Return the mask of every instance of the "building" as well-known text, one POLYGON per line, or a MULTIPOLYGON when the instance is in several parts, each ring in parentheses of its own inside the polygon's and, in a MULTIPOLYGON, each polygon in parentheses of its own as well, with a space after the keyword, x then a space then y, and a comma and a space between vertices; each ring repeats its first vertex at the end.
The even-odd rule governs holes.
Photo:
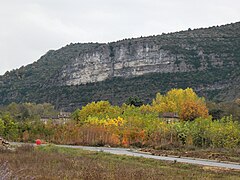
POLYGON ((54 124, 64 124, 70 120, 71 118, 71 113, 69 112, 62 112, 62 111, 58 114, 60 115, 54 116, 44 116, 40 118, 40 121, 44 122, 44 124, 48 124, 46 123, 50 121, 54 124))
POLYGON ((161 118, 167 121, 168 123, 175 122, 179 121, 179 117, 178 113, 174 112, 165 112, 160 114, 159 113, 159 118, 161 118))

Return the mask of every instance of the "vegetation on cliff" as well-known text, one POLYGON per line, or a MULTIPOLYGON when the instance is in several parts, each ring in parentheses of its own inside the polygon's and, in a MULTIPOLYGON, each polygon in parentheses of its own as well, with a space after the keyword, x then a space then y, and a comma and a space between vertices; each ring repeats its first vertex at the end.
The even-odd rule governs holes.
POLYGON ((127 39, 106 44, 91 43, 81 44, 72 44, 55 51, 51 50, 34 63, 16 70, 11 71, 0 77, 0 104, 6 105, 12 102, 22 103, 26 102, 45 103, 43 102, 52 103, 58 109, 72 110, 93 101, 108 100, 113 104, 118 105, 126 101, 127 98, 137 96, 146 103, 150 102, 157 92, 164 93, 172 88, 185 88, 190 87, 195 89, 198 94, 205 97, 209 100, 222 101, 232 101, 239 98, 240 56, 240 42, 240 22, 217 27, 204 28, 160 35, 133 39, 127 39), (109 57, 113 56, 114 50, 118 47, 124 46, 129 47, 129 56, 132 52, 137 44, 159 45, 160 49, 167 51, 175 58, 175 64, 180 67, 182 62, 186 63, 192 71, 168 73, 153 73, 131 78, 111 78, 105 81, 73 86, 65 86, 61 77, 61 72, 81 54, 90 53, 101 50, 102 46, 108 46, 111 50, 109 57))

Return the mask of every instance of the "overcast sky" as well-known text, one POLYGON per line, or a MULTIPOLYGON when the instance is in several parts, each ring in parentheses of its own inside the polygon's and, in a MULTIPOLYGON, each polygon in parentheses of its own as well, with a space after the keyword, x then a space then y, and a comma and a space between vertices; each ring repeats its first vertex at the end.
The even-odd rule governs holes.
POLYGON ((14 69, 37 60, 50 49, 57 49, 72 42, 109 42, 127 38, 152 35, 182 30, 219 25, 240 21, 240 0, 0 0, 0 75, 5 73, 5 71, 14 69))

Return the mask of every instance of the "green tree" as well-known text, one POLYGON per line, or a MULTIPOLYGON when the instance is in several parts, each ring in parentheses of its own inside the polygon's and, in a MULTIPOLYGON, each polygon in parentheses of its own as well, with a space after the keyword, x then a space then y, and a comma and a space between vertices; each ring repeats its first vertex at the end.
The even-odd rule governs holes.
POLYGON ((0 121, 0 136, 3 136, 4 135, 5 127, 4 122, 1 118, 0 121))
POLYGON ((80 109, 78 108, 71 114, 71 118, 77 122, 81 121, 80 120, 80 109))
POLYGON ((126 100, 125 104, 129 105, 133 105, 137 107, 139 107, 143 105, 143 102, 139 97, 135 96, 136 97, 130 97, 126 100))
POLYGON ((4 123, 5 128, 4 131, 4 137, 9 140, 17 140, 18 136, 18 127, 17 123, 15 123, 13 119, 10 115, 11 114, 7 114, 3 116, 2 119, 4 123))

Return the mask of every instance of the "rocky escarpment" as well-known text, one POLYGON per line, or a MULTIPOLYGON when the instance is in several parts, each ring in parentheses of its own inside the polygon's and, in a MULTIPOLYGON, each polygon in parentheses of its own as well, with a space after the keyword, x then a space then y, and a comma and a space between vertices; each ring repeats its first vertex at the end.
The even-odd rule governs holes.
POLYGON ((161 49, 161 47, 155 44, 145 43, 140 44, 126 44, 128 45, 120 44, 121 45, 115 44, 103 45, 96 50, 97 51, 82 54, 75 58, 75 60, 70 64, 64 67, 61 76, 63 84, 70 85, 76 85, 89 83, 101 81, 111 78, 116 77, 132 77, 142 75, 149 73, 178 72, 185 72, 191 70, 193 67, 189 66, 183 61, 179 64, 175 64, 176 59, 175 55, 166 50, 161 49))
POLYGON ((240 94, 238 93, 240 80, 240 22, 221 26, 191 30, 153 36, 129 39, 108 43, 98 43, 72 44, 55 51, 51 50, 34 63, 9 72, 6 72, 4 76, 0 76, 0 104, 7 104, 13 102, 38 102, 36 103, 48 102, 52 103, 58 108, 68 108, 71 110, 92 101, 103 100, 108 100, 115 104, 119 104, 123 102, 130 96, 138 96, 147 102, 150 102, 157 92, 164 92, 172 88, 181 88, 192 87, 200 94, 209 99, 218 101, 229 100, 233 100, 239 98, 240 94))
POLYGON ((222 47, 221 51, 212 49, 210 52, 208 48, 212 45, 205 42, 210 40, 212 44, 218 43, 222 43, 222 45, 230 43, 234 43, 232 39, 235 35, 230 34, 227 36, 220 35, 216 32, 212 34, 201 34, 201 32, 195 31, 197 32, 178 33, 174 35, 165 35, 154 37, 127 40, 101 45, 93 51, 80 54, 71 63, 64 66, 60 76, 64 85, 77 85, 101 81, 115 77, 133 77, 151 73, 174 73, 178 72, 201 71, 211 68, 230 67, 237 65, 239 60, 232 58, 232 52, 227 52, 228 47, 222 47))

